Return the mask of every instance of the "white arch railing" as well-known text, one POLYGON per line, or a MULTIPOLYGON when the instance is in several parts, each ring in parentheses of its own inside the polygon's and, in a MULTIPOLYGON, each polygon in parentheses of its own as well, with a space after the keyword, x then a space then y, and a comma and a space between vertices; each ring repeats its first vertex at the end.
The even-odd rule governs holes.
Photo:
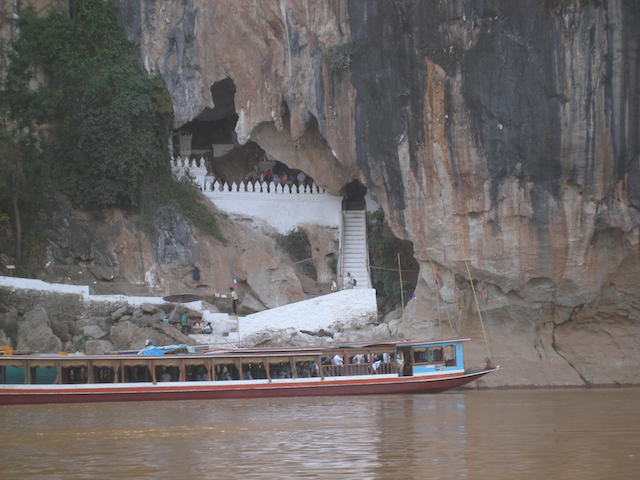
POLYGON ((248 181, 237 183, 221 182, 214 177, 207 174, 206 164, 205 160, 202 156, 199 161, 194 158, 181 158, 180 155, 177 159, 171 158, 171 169, 173 174, 179 179, 185 176, 190 176, 203 192, 260 193, 289 194, 327 194, 325 189, 314 184, 278 183, 272 182, 248 181))

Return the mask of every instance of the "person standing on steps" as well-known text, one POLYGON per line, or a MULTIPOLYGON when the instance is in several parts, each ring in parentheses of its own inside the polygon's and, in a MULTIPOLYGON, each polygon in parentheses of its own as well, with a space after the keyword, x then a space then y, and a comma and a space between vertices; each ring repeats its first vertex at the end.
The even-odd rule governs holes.
POLYGON ((238 297, 237 293, 233 287, 231 287, 230 290, 232 299, 232 303, 233 311, 234 315, 237 315, 238 297))

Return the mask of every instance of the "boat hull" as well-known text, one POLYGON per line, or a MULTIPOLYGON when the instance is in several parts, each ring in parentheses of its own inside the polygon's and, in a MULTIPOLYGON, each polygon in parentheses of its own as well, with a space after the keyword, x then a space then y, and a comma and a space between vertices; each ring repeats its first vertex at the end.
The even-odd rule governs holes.
POLYGON ((282 383, 276 382, 266 383, 258 381, 252 382, 177 382, 169 384, 103 384, 81 385, 0 385, 0 405, 68 403, 196 400, 260 398, 347 395, 368 395, 414 393, 437 393, 461 387, 495 370, 493 368, 471 373, 414 377, 376 376, 354 379, 346 377, 311 381, 300 379, 282 383))

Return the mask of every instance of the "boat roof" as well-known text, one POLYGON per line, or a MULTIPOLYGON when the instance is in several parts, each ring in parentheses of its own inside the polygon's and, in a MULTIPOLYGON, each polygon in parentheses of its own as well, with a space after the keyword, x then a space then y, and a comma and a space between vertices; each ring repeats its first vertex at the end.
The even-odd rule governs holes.
MULTIPOLYGON (((214 349, 198 351, 194 353, 168 353, 164 355, 140 355, 138 350, 122 351, 110 354, 98 355, 70 354, 55 353, 51 354, 40 354, 18 355, 14 354, 4 358, 13 357, 26 358, 42 360, 72 360, 107 359, 145 358, 149 359, 173 357, 177 356, 186 358, 193 357, 240 357, 244 358, 253 357, 277 357, 333 355, 338 351, 351 350, 355 351, 393 349, 397 348, 423 346, 427 347, 466 342, 471 338, 455 338, 440 340, 399 340, 367 342, 354 342, 319 346, 297 347, 267 347, 232 349, 214 349)), ((201 350, 202 346, 196 347, 197 350, 201 350)))

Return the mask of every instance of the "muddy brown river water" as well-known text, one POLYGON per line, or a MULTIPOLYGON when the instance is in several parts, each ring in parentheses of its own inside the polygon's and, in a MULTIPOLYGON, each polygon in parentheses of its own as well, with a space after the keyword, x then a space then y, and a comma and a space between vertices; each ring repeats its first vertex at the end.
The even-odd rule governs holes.
POLYGON ((640 479, 640 389, 510 390, 453 392, 435 395, 415 395, 207 401, 0 407, 0 479, 11 479, 292 479, 315 478, 338 479, 531 479, 640 479))

